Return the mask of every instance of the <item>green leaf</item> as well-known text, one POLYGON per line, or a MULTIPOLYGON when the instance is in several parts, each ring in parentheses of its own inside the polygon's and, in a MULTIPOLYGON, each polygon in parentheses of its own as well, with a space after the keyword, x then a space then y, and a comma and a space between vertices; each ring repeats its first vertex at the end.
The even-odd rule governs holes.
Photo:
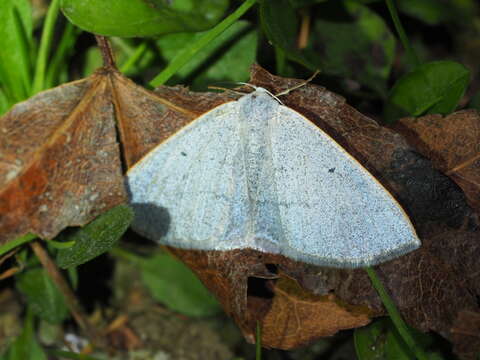
POLYGON ((33 21, 31 1, 29 0, 16 0, 14 1, 16 8, 16 10, 20 19, 21 23, 26 39, 27 43, 30 44, 32 40, 33 26, 33 21))
POLYGON ((142 261, 140 265, 142 273, 142 280, 151 292, 153 297, 160 302, 164 303, 169 308, 185 315, 199 317, 212 315, 218 312, 220 309, 217 301, 203 285, 193 272, 180 261, 165 253, 161 253, 142 261))
POLYGON ((455 110, 469 83, 470 73, 468 69, 461 64, 451 61, 437 61, 420 65, 411 72, 405 75, 397 81, 390 93, 385 110, 385 117, 387 121, 392 122, 403 116, 417 116, 436 113, 443 114, 449 114, 455 110))
MULTIPOLYGON (((251 65, 255 60, 257 48, 257 32, 245 21, 237 21, 224 32, 212 41, 200 51, 184 66, 178 72, 171 82, 176 83, 180 81, 192 83, 192 89, 199 89, 220 81, 246 81, 249 76, 249 69, 251 65)), ((189 44, 196 41, 204 35, 204 33, 180 33, 163 36, 156 42, 161 54, 169 62, 183 49, 179 48, 179 44, 189 44)))
POLYGON ((111 249, 116 243, 127 229, 133 219, 133 212, 131 208, 125 205, 118 205, 82 228, 78 229, 74 233, 67 237, 66 241, 75 241, 75 245, 67 249, 63 249, 58 252, 56 261, 59 266, 64 269, 80 265, 98 256, 111 249))
POLYGON ((26 99, 30 94, 31 80, 31 62, 29 50, 31 40, 32 24, 31 12, 28 0, 2 0, 0 3, 0 48, 5 50, 0 51, 0 80, 4 85, 3 89, 11 105, 16 102, 26 99))
POLYGON ((33 234, 29 233, 8 242, 2 245, 0 245, 0 256, 2 256, 16 247, 20 246, 37 238, 37 236, 33 234))
POLYGON ((407 360, 414 358, 414 355, 410 352, 408 347, 404 342, 389 319, 390 318, 382 318, 365 327, 356 329, 354 333, 354 342, 357 356, 359 360, 377 360, 386 359, 407 360))
POLYGON ((265 0, 260 0, 260 15, 261 25, 264 32, 271 44, 283 50, 285 54, 289 59, 298 63, 313 71, 316 70, 316 65, 309 59, 305 53, 299 50, 296 46, 296 42, 298 30, 298 23, 296 13, 289 0, 279 0, 275 1, 265 0))
MULTIPOLYGON (((400 360, 408 360, 416 358, 411 352, 409 348, 402 339, 391 320, 387 317, 376 320, 366 327, 356 329, 354 333, 354 340, 356 352, 358 360, 387 360, 391 359, 400 360)), ((408 329, 414 336, 416 341, 424 348, 431 347, 434 343, 434 338, 428 334, 424 334, 413 328, 408 329)), ((434 360, 449 359, 439 353, 433 352, 426 352, 426 358, 430 360, 434 360)))
POLYGON ((2 89, 0 87, 0 116, 1 116, 8 111, 10 105, 7 97, 2 89))
POLYGON ((321 7, 319 11, 323 16, 315 21, 314 31, 311 37, 310 49, 316 52, 318 59, 318 65, 324 74, 350 78, 377 91, 381 96, 385 97, 387 92, 386 82, 389 76, 395 55, 395 39, 382 18, 377 15, 367 7, 353 1, 344 1, 343 15, 339 14, 339 4, 332 8, 331 3, 321 7))
POLYGON ((47 357, 43 350, 36 340, 35 338, 32 312, 28 309, 23 330, 21 334, 11 345, 6 354, 3 358, 6 360, 47 360, 47 357))
POLYGON ((20 273, 16 278, 16 285, 19 291, 24 294, 27 299, 28 304, 36 315, 45 320, 52 323, 61 323, 68 315, 68 310, 63 296, 53 282, 47 275, 44 269, 40 268, 36 268, 20 273))
POLYGON ((136 37, 154 36, 168 33, 192 31, 203 31, 215 25, 220 19, 228 7, 229 0, 179 0, 175 1, 159 0, 117 0, 113 1, 105 0, 62 0, 62 9, 66 17, 73 23, 84 30, 98 34, 109 36, 136 37))

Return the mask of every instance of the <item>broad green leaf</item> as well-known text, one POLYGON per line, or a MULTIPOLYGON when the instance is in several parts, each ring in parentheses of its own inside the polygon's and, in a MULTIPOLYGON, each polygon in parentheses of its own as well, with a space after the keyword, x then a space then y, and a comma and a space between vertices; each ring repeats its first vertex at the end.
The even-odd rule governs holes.
POLYGON ((28 310, 23 330, 21 334, 10 346, 7 352, 2 359, 9 360, 47 360, 47 357, 43 350, 36 340, 34 331, 32 311, 28 310))
POLYGON ((169 308, 185 315, 199 317, 212 315, 216 313, 220 310, 218 302, 209 292, 191 270, 178 260, 167 254, 162 253, 142 261, 141 265, 142 279, 151 292, 153 297, 160 302, 164 303, 169 308))
MULTIPOLYGON (((251 65, 255 60, 257 48, 257 32, 245 21, 237 21, 224 32, 210 43, 198 53, 184 66, 178 72, 171 82, 176 83, 180 81, 192 83, 192 89, 200 89, 220 81, 246 81, 249 76, 249 69, 251 65)), ((161 53, 167 61, 171 61, 181 49, 178 44, 188 44, 195 41, 205 33, 180 33, 163 36, 157 41, 157 45, 161 53)))
POLYGON ((262 28, 271 44, 281 49, 288 58, 308 68, 313 71, 316 70, 316 65, 308 57, 306 53, 299 50, 296 46, 296 42, 298 31, 298 22, 296 13, 289 0, 279 0, 275 1, 265 0, 260 0, 260 16, 262 28))
POLYGON ((16 285, 19 291, 25 295, 28 304, 36 315, 45 320, 52 323, 60 323, 68 316, 68 312, 63 295, 59 291, 54 283, 47 275, 44 269, 40 268, 35 268, 21 273, 16 278, 16 285))
POLYGON ((461 64, 451 61, 437 61, 421 65, 398 80, 392 89, 388 99, 385 111, 385 117, 387 121, 392 122, 403 116, 417 116, 436 113, 443 114, 448 114, 454 111, 459 101, 463 95, 469 82, 470 74, 469 70, 461 64))
POLYGON ((312 43, 310 44, 311 50, 316 52, 319 67, 324 74, 350 78, 377 91, 382 97, 386 96, 387 89, 386 84, 393 63, 395 51, 395 39, 382 18, 377 15, 366 6, 348 0, 344 2, 343 17, 338 16, 340 4, 332 8, 331 4, 320 7, 319 13, 324 15, 315 21, 314 31, 311 35, 312 43))
POLYGON ((3 83, 3 90, 11 105, 16 102, 26 99, 30 94, 31 80, 30 44, 31 40, 32 22, 29 4, 27 0, 2 0, 0 3, 0 50, 0 82, 3 83))
POLYGON ((56 261, 59 266, 64 269, 80 265, 98 256, 111 249, 125 232, 133 219, 133 212, 131 208, 125 205, 118 205, 100 216, 82 228, 78 229, 74 233, 67 237, 67 241, 75 241, 75 245, 70 248, 61 250, 58 253, 56 261))
POLYGON ((84 30, 98 34, 109 36, 136 37, 155 36, 168 33, 193 31, 203 31, 215 25, 220 19, 229 5, 229 0, 178 0, 174 1, 160 0, 117 0, 113 1, 107 0, 62 0, 62 11, 70 21, 84 30))

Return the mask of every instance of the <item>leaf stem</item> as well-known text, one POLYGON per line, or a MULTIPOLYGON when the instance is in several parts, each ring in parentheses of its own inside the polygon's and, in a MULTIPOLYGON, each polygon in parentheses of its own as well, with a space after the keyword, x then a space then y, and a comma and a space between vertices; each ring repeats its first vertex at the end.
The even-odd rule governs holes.
POLYGON ((261 360, 262 356, 261 336, 261 326, 260 321, 257 320, 256 327, 256 355, 255 360, 261 360))
POLYGON ((151 86, 156 87, 165 83, 198 52, 227 29, 229 27, 248 10, 256 3, 256 0, 247 0, 231 14, 213 28, 207 32, 195 42, 182 49, 172 60, 168 66, 149 83, 151 86))
POLYGON ((367 266, 365 269, 371 281, 373 286, 376 290, 380 297, 391 319, 398 331, 400 335, 405 342, 407 344, 418 360, 428 360, 426 355, 421 348, 418 347, 410 333, 406 324, 402 318, 398 310, 378 276, 373 268, 367 266))
POLYGON ((87 336, 92 344, 99 344, 101 338, 94 327, 90 324, 86 315, 81 305, 57 266, 48 253, 38 241, 30 243, 32 249, 49 276, 53 281, 61 292, 65 298, 66 303, 73 317, 86 336, 87 336))
POLYGON ((1 246, 0 247, 0 256, 2 256, 11 250, 21 245, 31 241, 37 238, 37 236, 29 233, 23 236, 17 238, 1 246))
POLYGON ((393 0, 385 0, 390 13, 393 22, 397 32, 404 47, 407 53, 407 55, 411 63, 415 66, 417 66, 421 64, 416 54, 411 45, 404 29, 399 18, 397 10, 393 0))
POLYGON ((54 31, 54 26, 58 16, 59 12, 60 4, 60 0, 52 0, 48 9, 43 28, 35 69, 32 91, 32 95, 45 89, 45 84, 46 66, 54 31))
POLYGON ((137 47, 132 55, 124 62, 120 68, 120 72, 125 74, 126 73, 131 70, 131 69, 135 64, 144 54, 147 49, 147 42, 144 41, 137 47))
POLYGON ((275 46, 275 56, 276 70, 277 74, 283 74, 285 73, 286 65, 286 57, 285 52, 280 48, 281 47, 275 46))

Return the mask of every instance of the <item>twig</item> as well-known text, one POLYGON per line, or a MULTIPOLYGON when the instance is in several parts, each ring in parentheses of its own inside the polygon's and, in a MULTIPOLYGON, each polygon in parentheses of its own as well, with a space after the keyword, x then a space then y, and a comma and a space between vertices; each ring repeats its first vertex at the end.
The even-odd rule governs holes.
POLYGON ((109 42, 107 38, 103 36, 97 35, 95 35, 96 40, 101 52, 103 60, 104 67, 110 68, 117 69, 114 58, 113 51, 109 42))

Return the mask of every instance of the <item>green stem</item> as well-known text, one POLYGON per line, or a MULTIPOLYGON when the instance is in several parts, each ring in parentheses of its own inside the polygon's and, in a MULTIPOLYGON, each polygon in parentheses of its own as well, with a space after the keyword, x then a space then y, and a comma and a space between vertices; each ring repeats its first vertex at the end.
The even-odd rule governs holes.
POLYGON ((227 29, 229 27, 248 10, 256 3, 256 0, 247 0, 230 15, 206 33, 195 42, 189 45, 183 49, 175 56, 167 67, 150 82, 151 86, 156 87, 165 83, 198 52, 227 29))
POLYGON ((0 247, 0 256, 2 256, 13 249, 21 245, 31 241, 37 238, 37 236, 30 233, 15 239, 1 246, 0 247))
POLYGON ((73 48, 74 43, 77 35, 78 34, 77 29, 71 22, 67 22, 62 37, 56 50, 52 58, 48 67, 47 73, 45 81, 45 88, 47 89, 52 87, 58 83, 58 77, 62 69, 65 64, 65 59, 73 48))
POLYGON ((257 321, 256 328, 256 355, 255 360, 261 360, 262 356, 261 337, 261 326, 259 321, 257 321))
POLYGON ((43 27, 39 50, 36 63, 33 84, 32 91, 32 95, 37 93, 45 88, 45 83, 46 67, 49 53, 54 30, 54 26, 59 13, 60 4, 60 0, 52 0, 47 13, 43 27))
POLYGON ((417 66, 421 64, 417 56, 410 43, 403 27, 400 20, 393 0, 385 0, 395 27, 397 32, 404 47, 407 53, 407 55, 411 63, 417 66))
POLYGON ((137 47, 132 55, 124 62, 120 68, 120 72, 125 74, 126 73, 131 70, 131 69, 139 59, 143 56, 147 49, 147 43, 144 41, 137 47))
POLYGON ((75 245, 75 241, 62 241, 46 240, 46 243, 52 247, 56 249, 62 250, 63 249, 68 249, 74 246, 75 245))
POLYGON ((19 38, 19 42, 18 47, 19 53, 23 67, 22 76, 23 84, 23 92, 20 96, 19 100, 22 100, 30 96, 31 88, 31 63, 29 51, 30 51, 30 46, 28 38, 19 13, 17 8, 14 6, 13 13, 13 19, 15 28, 19 38))
POLYGON ((277 74, 285 74, 286 63, 286 59, 285 52, 280 47, 276 46, 275 47, 275 52, 276 66, 276 70, 277 74))
POLYGON ((428 360, 426 355, 421 348, 418 347, 410 333, 407 326, 401 316, 398 310, 390 296, 388 294, 381 281, 378 277, 374 269, 370 267, 365 268, 365 269, 371 281, 373 286, 376 290, 380 297, 391 319, 398 331, 400 335, 404 341, 410 349, 415 355, 418 360, 428 360))

